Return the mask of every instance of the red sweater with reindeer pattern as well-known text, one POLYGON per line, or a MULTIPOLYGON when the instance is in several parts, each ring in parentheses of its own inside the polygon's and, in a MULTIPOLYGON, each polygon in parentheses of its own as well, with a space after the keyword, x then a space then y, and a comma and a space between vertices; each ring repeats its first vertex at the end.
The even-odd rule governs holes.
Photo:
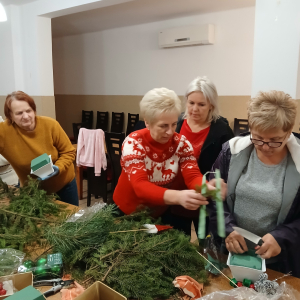
POLYGON ((180 190, 184 188, 184 184, 190 189, 195 189, 195 184, 202 185, 202 175, 198 167, 196 159, 193 154, 193 149, 189 141, 182 135, 175 133, 165 145, 157 142, 152 138, 148 129, 144 129, 134 132, 127 136, 122 145, 122 154, 121 161, 122 171, 113 195, 113 200, 125 214, 129 214, 133 212, 140 206, 145 206, 153 208, 158 206, 162 212, 166 206, 163 199, 164 194, 167 189, 180 190))

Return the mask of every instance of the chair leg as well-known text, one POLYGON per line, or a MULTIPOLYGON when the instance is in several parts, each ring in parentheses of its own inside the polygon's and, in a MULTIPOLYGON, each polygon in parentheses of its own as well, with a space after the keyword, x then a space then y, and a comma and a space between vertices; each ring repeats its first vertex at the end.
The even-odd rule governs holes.
POLYGON ((89 207, 91 204, 91 195, 92 189, 91 191, 92 187, 92 180, 90 168, 88 168, 87 173, 87 206, 89 207))

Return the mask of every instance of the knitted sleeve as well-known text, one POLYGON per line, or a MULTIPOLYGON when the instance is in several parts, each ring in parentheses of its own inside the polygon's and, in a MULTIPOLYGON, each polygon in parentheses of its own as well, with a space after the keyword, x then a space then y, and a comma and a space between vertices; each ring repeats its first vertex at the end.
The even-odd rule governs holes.
POLYGON ((136 195, 142 202, 146 204, 159 205, 164 205, 164 199, 163 201, 164 192, 168 189, 160 187, 149 181, 146 166, 145 164, 146 152, 142 145, 137 140, 132 138, 133 137, 128 136, 124 141, 122 148, 122 152, 121 165, 125 173, 128 177, 129 183, 131 184, 136 195))
POLYGON ((68 169, 73 163, 75 159, 76 154, 75 153, 75 149, 71 143, 67 135, 58 122, 55 121, 55 124, 52 133, 53 142, 58 152, 59 156, 58 160, 54 163, 57 167, 59 167, 60 172, 62 172, 68 169))
POLYGON ((203 176, 200 171, 197 162, 196 157, 195 159, 193 148, 190 142, 183 136, 181 136, 181 139, 179 144, 178 149, 179 162, 181 170, 186 186, 190 189, 195 189, 196 184, 197 185, 202 185, 202 178, 203 176))
POLYGON ((4 149, 5 132, 5 124, 6 123, 2 122, 0 124, 0 155, 4 149))

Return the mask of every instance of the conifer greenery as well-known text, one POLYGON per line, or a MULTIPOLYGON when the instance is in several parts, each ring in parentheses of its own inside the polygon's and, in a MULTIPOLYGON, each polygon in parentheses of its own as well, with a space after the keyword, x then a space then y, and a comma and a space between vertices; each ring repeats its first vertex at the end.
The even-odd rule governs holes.
POLYGON ((10 188, 0 180, 0 248, 10 247, 18 249, 38 243, 42 243, 46 250, 51 248, 51 252, 61 252, 63 256, 64 267, 67 272, 71 272, 72 276, 84 285, 89 285, 98 280, 103 282, 128 298, 144 300, 167 298, 176 292, 172 282, 176 276, 188 275, 201 282, 206 282, 207 278, 204 268, 204 262, 197 252, 196 246, 189 242, 189 238, 179 231, 171 229, 158 234, 149 234, 144 231, 125 231, 142 229, 144 224, 159 224, 159 220, 155 220, 149 216, 149 212, 144 211, 121 217, 115 217, 116 206, 108 206, 82 221, 70 222, 66 221, 66 216, 63 212, 64 208, 53 201, 53 195, 48 196, 45 191, 38 189, 38 181, 29 179, 27 186, 18 190, 10 188), (2 198, 8 198, 10 201, 9 205, 1 203, 2 198))
POLYGON ((65 219, 65 214, 62 214, 62 210, 66 206, 55 203, 53 195, 47 195, 45 191, 38 188, 39 182, 28 177, 27 185, 19 189, 9 187, 0 179, 0 208, 0 248, 13 248, 25 251, 24 246, 31 246, 34 244, 38 244, 42 241, 43 235, 43 230, 46 225, 53 224, 61 218, 65 219))
POLYGON ((143 231, 110 233, 143 228, 142 225, 149 223, 153 224, 157 223, 145 211, 131 215, 117 218, 114 217, 115 206, 110 206, 96 213, 91 219, 84 222, 65 223, 60 226, 52 227, 47 230, 46 237, 50 244, 54 246, 54 250, 62 253, 66 264, 75 278, 81 282, 90 283, 98 280, 103 282, 127 297, 144 300, 162 298, 167 298, 176 291, 172 283, 176 276, 188 275, 202 282, 206 282, 206 274, 204 270, 204 262, 196 251, 196 247, 189 242, 189 237, 176 230, 170 230, 157 234, 149 234, 143 231))

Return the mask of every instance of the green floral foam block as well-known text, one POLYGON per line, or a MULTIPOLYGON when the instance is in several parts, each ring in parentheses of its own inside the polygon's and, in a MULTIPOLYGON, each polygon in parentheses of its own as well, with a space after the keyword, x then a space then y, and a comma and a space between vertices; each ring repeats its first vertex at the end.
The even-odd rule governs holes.
POLYGON ((48 155, 45 153, 40 156, 36 158, 31 161, 31 168, 33 172, 44 166, 49 163, 50 163, 50 159, 48 155))
POLYGON ((250 268, 258 270, 261 270, 262 268, 262 260, 259 256, 255 254, 255 251, 253 251, 249 250, 249 251, 242 254, 232 254, 230 261, 230 264, 233 265, 237 266, 250 268))

